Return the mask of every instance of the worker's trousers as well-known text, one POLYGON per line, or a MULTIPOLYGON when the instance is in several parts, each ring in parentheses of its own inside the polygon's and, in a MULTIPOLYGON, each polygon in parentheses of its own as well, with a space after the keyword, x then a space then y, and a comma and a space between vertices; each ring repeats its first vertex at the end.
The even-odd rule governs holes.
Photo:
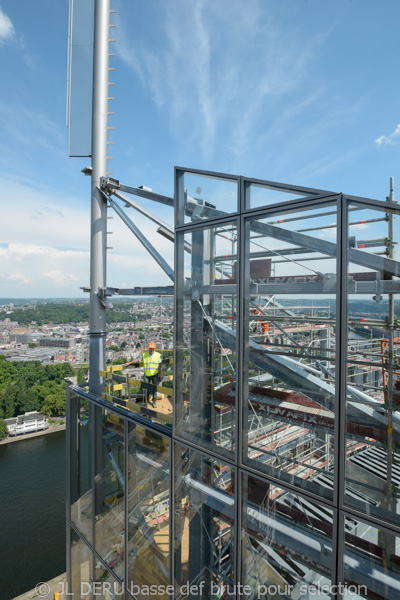
MULTIPOLYGON (((156 375, 146 376, 146 381, 147 383, 151 383, 157 386, 158 386, 160 381, 159 379, 159 375, 158 373, 154 374, 156 375)), ((154 401, 156 401, 157 396, 157 392, 155 389, 153 393, 151 391, 147 390, 146 391, 146 396, 148 401, 151 393, 154 401)))

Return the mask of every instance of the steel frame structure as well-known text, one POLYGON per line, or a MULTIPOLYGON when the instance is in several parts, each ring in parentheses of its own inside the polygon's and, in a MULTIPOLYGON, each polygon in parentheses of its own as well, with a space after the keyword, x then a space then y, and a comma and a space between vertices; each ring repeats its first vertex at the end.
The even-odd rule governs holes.
MULTIPOLYGON (((349 292, 380 296, 385 293, 390 297, 399 292, 399 282, 395 279, 399 273, 399 265, 392 256, 381 256, 348 247, 348 211, 361 206, 369 210, 376 210, 393 216, 398 210, 394 202, 383 202, 302 188, 303 197, 274 203, 263 208, 250 208, 246 192, 251 184, 290 192, 299 188, 281 184, 230 176, 229 181, 236 181, 239 189, 237 210, 233 213, 224 213, 210 203, 201 202, 201 208, 194 222, 184 223, 185 214, 193 215, 193 205, 197 203, 193 197, 189 197, 190 206, 187 214, 185 207, 189 196, 180 178, 187 172, 204 177, 226 180, 227 175, 176 168, 175 212, 176 222, 174 233, 166 223, 159 223, 172 239, 176 240, 175 269, 164 268, 162 259, 147 246, 149 242, 142 239, 126 216, 124 221, 165 271, 169 270, 170 277, 175 282, 175 322, 174 339, 175 355, 174 420, 172 428, 159 422, 155 419, 119 406, 117 401, 111 402, 75 386, 70 387, 68 405, 69 409, 68 434, 69 451, 68 468, 69 476, 67 509, 68 541, 72 530, 81 539, 92 554, 92 581, 96 582, 96 565, 101 565, 109 580, 127 584, 126 597, 142 597, 129 593, 128 559, 124 564, 123 576, 116 576, 106 559, 96 546, 96 507, 99 472, 104 468, 104 460, 99 457, 103 443, 100 421, 92 416, 91 434, 92 462, 89 492, 92 496, 92 533, 90 537, 85 536, 71 516, 71 507, 79 498, 78 492, 71 483, 76 479, 75 469, 78 462, 77 457, 76 432, 80 422, 77 409, 79 398, 103 414, 116 414, 123 425, 124 448, 123 453, 124 476, 123 481, 128 482, 129 447, 128 442, 129 427, 143 427, 147 431, 168 440, 169 452, 168 484, 169 492, 169 552, 168 583, 174 586, 175 598, 185 597, 179 593, 180 552, 176 545, 177 518, 180 513, 177 507, 183 500, 177 491, 183 484, 202 498, 205 513, 199 513, 200 522, 196 525, 194 518, 189 527, 189 536, 193 536, 193 544, 189 541, 189 578, 192 583, 206 579, 205 565, 210 570, 210 549, 205 542, 204 555, 196 551, 195 540, 199 541, 203 523, 210 521, 209 511, 214 511, 225 502, 226 508, 222 512, 222 521, 218 520, 220 531, 230 526, 231 541, 223 544, 227 534, 221 534, 217 537, 221 552, 215 559, 219 565, 225 560, 225 568, 230 568, 234 583, 240 585, 244 567, 248 560, 248 552, 241 541, 245 531, 253 541, 250 545, 254 569, 259 570, 260 560, 266 561, 265 551, 271 557, 272 563, 276 565, 276 553, 286 547, 300 570, 306 568, 319 573, 319 586, 328 581, 336 589, 346 581, 355 582, 367 586, 368 593, 353 597, 378 598, 388 598, 400 589, 400 579, 396 557, 390 569, 384 556, 398 557, 400 529, 396 516, 388 519, 385 513, 363 511, 362 504, 350 503, 346 493, 355 493, 346 471, 346 443, 349 433, 357 439, 370 439, 373 435, 379 441, 379 429, 391 437, 397 446, 400 433, 398 414, 393 408, 383 414, 382 405, 355 386, 348 386, 346 380, 348 370, 347 355, 347 301, 349 292), (336 294, 336 363, 334 376, 336 387, 329 383, 329 370, 324 365, 322 359, 312 361, 313 365, 301 363, 293 352, 285 352, 284 345, 277 351, 257 342, 253 342, 248 334, 251 322, 251 317, 248 309, 251 305, 251 297, 279 294, 279 289, 285 294, 336 294), (279 415, 280 422, 286 422, 288 427, 298 423, 315 423, 316 431, 334 434, 335 443, 328 467, 315 469, 331 486, 327 493, 323 493, 323 488, 317 486, 300 484, 296 477, 287 477, 277 469, 267 470, 260 464, 247 458, 246 426, 251 421, 256 424, 260 417, 249 416, 249 405, 259 415, 266 412, 273 415, 279 415), (183 349, 185 345, 183 330, 184 313, 182 303, 184 297, 191 307, 196 306, 191 326, 192 340, 189 345, 191 368, 189 381, 196 381, 196 398, 204 398, 200 402, 200 411, 209 411, 210 392, 205 389, 210 365, 196 336, 202 330, 211 348, 219 344, 235 355, 235 373, 234 390, 227 380, 220 385, 218 402, 234 407, 233 422, 225 429, 233 431, 233 439, 227 450, 213 440, 209 432, 202 438, 187 432, 182 425, 182 416, 188 405, 182 382, 185 369, 183 349), (278 277, 272 277, 271 282, 253 283, 249 274, 249 253, 245 238, 250 234, 256 236, 273 236, 292 245, 317 253, 332 256, 336 266, 336 276, 333 286, 324 284, 324 276, 318 288, 295 280, 289 285, 278 277), (287 232, 280 226, 268 225, 268 221, 277 213, 285 217, 291 214, 297 215, 312 211, 325 210, 327 215, 333 204, 336 208, 337 220, 337 243, 327 242, 296 231, 287 232), (230 480, 230 497, 205 483, 195 481, 192 476, 186 475, 177 482, 177 454, 183 449, 195 458, 194 463, 199 465, 194 472, 204 470, 203 459, 222 465, 232 473, 230 480), (329 553, 329 560, 322 565, 313 554, 314 534, 309 532, 296 533, 292 530, 292 540, 283 533, 289 525, 279 519, 297 515, 297 520, 308 520, 315 527, 317 522, 311 516, 317 505, 330 514, 331 525, 327 529, 330 534, 330 543, 324 542, 325 552, 329 553), (206 263, 210 273, 212 252, 209 248, 217 248, 213 235, 219 231, 229 232, 233 241, 230 260, 237 263, 236 282, 232 281, 232 270, 220 261, 226 257, 214 253, 214 262, 222 265, 216 267, 227 280, 223 286, 204 282, 200 275, 206 263), (282 502, 275 503, 279 514, 284 515, 286 510, 287 517, 280 517, 266 509, 258 509, 249 503, 243 481, 256 481, 271 490, 279 490, 284 501, 301 507, 300 512, 285 508, 282 502), (259 389, 263 389, 270 378, 280 380, 286 389, 301 389, 303 406, 284 408, 281 400, 269 400, 260 402, 259 389), (369 542, 367 555, 362 547, 360 551, 350 546, 347 530, 349 522, 356 522, 368 538, 368 531, 379 530, 380 547, 369 542), (232 325, 227 326, 223 320, 209 316, 198 299, 222 296, 225 300, 218 304, 222 319, 230 310, 232 314, 232 325), (256 379, 260 388, 255 388, 258 400, 249 404, 248 387, 251 377, 249 370, 250 362, 262 370, 264 375, 256 379), (381 278, 360 275, 355 278, 347 276, 347 266, 350 262, 383 274, 381 278), (304 397, 319 405, 326 412, 307 416, 304 397), (189 283, 184 268, 184 256, 189 257, 192 273, 198 273, 189 283), (258 536, 267 535, 269 531, 273 537, 272 546, 266 546, 258 536), (225 558, 223 549, 228 544, 230 551, 229 559, 225 558), (254 528, 258 522, 259 534, 254 528), (329 470, 330 465, 334 465, 334 471, 329 470), (377 560, 385 563, 380 567, 377 560), (312 509, 304 509, 305 504, 312 509), (360 420, 364 425, 359 428, 360 420), (350 573, 354 567, 354 576, 350 573), (236 300, 231 299, 236 295, 236 300)), ((102 179, 101 184, 102 194, 108 199, 111 207, 116 208, 110 195, 115 195, 144 214, 147 210, 130 201, 119 189, 135 193, 136 189, 120 185, 118 181, 102 179)), ((174 287, 135 288, 130 290, 99 289, 99 297, 103 299, 115 293, 134 295, 170 293, 174 287)), ((124 495, 124 549, 128 550, 129 513, 128 504, 129 491, 125 482, 124 495)), ((238 597, 242 595, 233 584, 230 591, 227 578, 218 568, 213 575, 225 583, 223 597, 238 597)), ((280 311, 280 320, 284 312, 292 323, 301 320, 298 313, 274 300, 275 311, 280 311)), ((258 309, 257 322, 274 321, 274 317, 258 309)), ((293 349, 295 342, 276 319, 279 331, 287 336, 289 348, 293 349)), ((68 551, 68 562, 69 582, 72 574, 70 541, 68 551)), ((260 572, 254 579, 259 587, 264 580, 263 576, 260 572)), ((210 582, 202 597, 211 597, 210 582)), ((246 597, 255 597, 254 584, 251 592, 246 597)), ((148 217, 157 222, 157 217, 150 213, 148 217)), ((284 399, 284 391, 274 393, 284 399)), ((370 318, 369 323, 376 326, 378 322, 370 318)), ((361 537, 354 536, 354 540, 361 544, 361 537)), ((346 594, 337 593, 337 597, 347 598, 346 594)), ((322 279, 319 275, 315 280, 319 285, 322 279)), ((389 323, 393 338, 394 325, 389 323)), ((221 418, 220 433, 223 439, 221 418)), ((328 319, 320 317, 321 323, 328 319)), ((214 473, 212 479, 219 480, 214 473)), ((118 207, 117 215, 123 210, 118 207)), ((388 377, 392 377, 389 367, 388 377)), ((194 413, 198 410, 194 404, 194 413)), ((318 314, 313 318, 318 321, 318 314)), ((312 351, 307 354, 312 358, 312 351)), ((289 250, 288 256, 293 256, 289 250)))

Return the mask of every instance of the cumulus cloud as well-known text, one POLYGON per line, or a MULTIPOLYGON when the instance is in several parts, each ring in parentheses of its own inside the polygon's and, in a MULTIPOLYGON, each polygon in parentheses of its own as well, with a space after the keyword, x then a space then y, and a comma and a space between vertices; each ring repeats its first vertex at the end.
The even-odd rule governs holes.
POLYGON ((71 273, 66 273, 59 270, 51 270, 53 271, 43 273, 44 277, 50 278, 52 282, 59 286, 67 285, 74 281, 78 281, 79 279, 77 276, 71 273))
MULTIPOLYGON (((2 190, 4 197, 12 198, 14 202, 5 202, 1 209, 0 232, 0 279, 4 297, 48 297, 61 296, 76 297, 82 295, 80 288, 89 284, 90 275, 89 254, 90 230, 90 214, 88 204, 74 202, 69 198, 55 194, 53 198, 46 188, 3 179, 2 190)), ((113 246, 107 252, 107 283, 112 286, 125 287, 170 284, 169 279, 120 219, 114 214, 114 220, 108 220, 108 247, 113 246)), ((127 209, 127 213, 172 267, 174 245, 156 232, 157 226, 132 209, 127 209)), ((168 215, 161 212, 160 216, 168 222, 172 222, 172 211, 168 209, 168 215)))
POLYGON ((21 284, 25 284, 25 285, 31 282, 32 280, 33 279, 21 273, 19 273, 5 274, 0 272, 0 282, 4 284, 13 282, 14 283, 21 284))
POLYGON ((375 138, 375 142, 379 145, 377 146, 388 145, 393 145, 397 139, 400 135, 400 124, 398 124, 394 131, 388 135, 382 135, 376 139, 375 138))
POLYGON ((53 246, 40 245, 12 242, 4 247, 0 247, 0 279, 5 296, 15 295, 19 297, 40 296, 48 297, 56 295, 55 289, 63 287, 63 295, 79 296, 80 292, 80 287, 86 284, 89 265, 89 252, 69 249, 59 249, 53 246))
POLYGON ((3 11, 0 5, 0 45, 6 41, 12 38, 15 34, 15 30, 11 20, 3 11))

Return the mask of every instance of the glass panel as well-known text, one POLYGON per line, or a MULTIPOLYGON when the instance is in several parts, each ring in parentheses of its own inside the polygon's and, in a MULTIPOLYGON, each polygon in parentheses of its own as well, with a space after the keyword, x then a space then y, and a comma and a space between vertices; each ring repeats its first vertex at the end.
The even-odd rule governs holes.
POLYGON ((76 533, 71 527, 71 589, 67 590, 71 593, 71 597, 77 600, 80 599, 87 600, 92 598, 91 591, 91 587, 93 582, 92 565, 92 552, 80 537, 76 533))
POLYGON ((276 599, 323 598, 330 598, 329 588, 331 583, 333 511, 320 503, 316 504, 305 498, 250 475, 243 474, 243 514, 241 581, 247 598, 272 598, 276 599))
POLYGON ((178 233, 178 245, 183 269, 178 272, 176 318, 176 343, 175 376, 177 381, 175 413, 176 419, 176 434, 226 455, 234 451, 234 419, 236 394, 237 250, 237 226, 230 223, 205 229, 197 229, 188 234, 178 233))
POLYGON ((92 491, 90 462, 91 450, 90 434, 91 430, 91 420, 89 414, 89 401, 81 398, 71 393, 71 414, 69 417, 71 446, 70 451, 71 471, 70 469, 71 509, 71 520, 88 541, 92 542, 92 491))
POLYGON ((122 581, 124 577, 124 453, 124 420, 108 411, 99 411, 97 418, 102 426, 98 428, 99 435, 95 447, 97 465, 96 469, 95 486, 95 549, 109 567, 122 581))
POLYGON ((176 594, 182 593, 181 599, 217 598, 236 598, 235 592, 232 588, 235 573, 234 568, 234 535, 235 505, 233 471, 229 466, 218 460, 207 457, 198 452, 176 445, 175 450, 175 495, 174 499, 175 527, 174 535, 175 571, 175 580, 176 594))
POLYGON ((394 599, 400 597, 400 537, 348 516, 345 520, 344 581, 343 586, 343 599, 348 600, 359 600, 363 599, 374 600, 394 599))
POLYGON ((348 294, 347 361, 346 434, 346 504, 384 519, 398 523, 400 508, 400 326, 398 319, 400 315, 400 267, 398 246, 399 236, 395 213, 380 211, 361 204, 349 204, 348 294))
POLYGON ((189 222, 226 216, 230 214, 238 212, 238 177, 232 176, 230 178, 222 176, 212 176, 177 170, 177 184, 176 197, 178 198, 177 225, 182 225, 189 222))
POLYGON ((149 595, 145 586, 157 586, 157 591, 150 596, 160 600, 166 596, 158 590, 166 589, 169 583, 169 526, 170 522, 169 463, 169 452, 170 444, 168 439, 148 429, 129 423, 128 467, 128 574, 127 589, 137 598, 147 600, 149 595))
POLYGON ((249 219, 245 220, 244 311, 244 326, 245 342, 244 353, 243 450, 245 462, 276 477, 329 498, 333 495, 334 455, 335 345, 336 323, 336 205, 324 204, 305 211, 249 219))
POLYGON ((285 202, 313 195, 312 191, 306 190, 302 191, 290 189, 290 186, 276 184, 260 183, 253 183, 246 181, 244 182, 245 200, 245 209, 255 208, 267 206, 281 202, 285 202))
POLYGON ((95 581, 93 585, 93 598, 96 600, 124 600, 125 594, 123 587, 111 573, 104 567, 100 561, 96 562, 95 581))

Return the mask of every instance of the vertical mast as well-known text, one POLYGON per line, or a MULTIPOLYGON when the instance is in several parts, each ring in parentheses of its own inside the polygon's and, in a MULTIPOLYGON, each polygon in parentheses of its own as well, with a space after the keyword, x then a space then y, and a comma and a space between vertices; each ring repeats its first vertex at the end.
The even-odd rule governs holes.
POLYGON ((90 391, 101 397, 102 390, 102 380, 99 375, 99 369, 104 370, 105 364, 106 309, 97 295, 100 288, 106 287, 106 249, 107 227, 107 201, 99 190, 101 177, 107 177, 107 151, 108 99, 109 53, 109 32, 110 0, 95 0, 94 49, 93 80, 92 139, 91 210, 90 282, 90 376, 89 381, 90 391))

